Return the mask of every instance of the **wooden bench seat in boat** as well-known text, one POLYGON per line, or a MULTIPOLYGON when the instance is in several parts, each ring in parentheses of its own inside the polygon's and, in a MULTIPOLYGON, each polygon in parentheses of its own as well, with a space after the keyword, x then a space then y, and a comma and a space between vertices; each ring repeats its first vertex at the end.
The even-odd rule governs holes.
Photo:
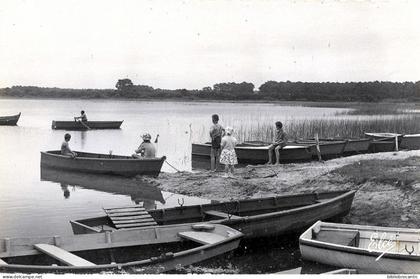
POLYGON ((324 242, 342 245, 346 246, 357 247, 359 246, 359 241, 360 235, 359 231, 355 230, 343 230, 335 229, 333 230, 322 230, 319 232, 313 232, 313 239, 324 242))
POLYGON ((56 246, 47 244, 35 244, 34 247, 38 250, 54 258, 67 265, 72 266, 94 266, 95 264, 75 255, 71 253, 56 246))
POLYGON ((198 231, 189 231, 185 232, 179 232, 178 235, 183 238, 197 242, 205 245, 207 244, 211 244, 216 243, 225 239, 224 237, 218 234, 206 232, 198 231))
POLYGON ((143 207, 139 206, 134 206, 130 207, 110 208, 103 209, 117 229, 128 228, 137 228, 157 225, 156 221, 153 218, 143 207))
POLYGON ((230 219, 241 219, 242 217, 234 215, 230 215, 224 212, 213 210, 203 212, 207 215, 208 215, 216 217, 229 219, 230 216, 230 219))

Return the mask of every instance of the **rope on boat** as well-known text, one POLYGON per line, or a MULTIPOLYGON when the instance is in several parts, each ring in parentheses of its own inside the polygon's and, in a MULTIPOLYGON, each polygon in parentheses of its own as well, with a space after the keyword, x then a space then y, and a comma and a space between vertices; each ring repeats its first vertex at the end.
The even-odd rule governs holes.
POLYGON ((182 172, 170 164, 166 159, 165 162, 166 163, 171 167, 178 172, 182 172))

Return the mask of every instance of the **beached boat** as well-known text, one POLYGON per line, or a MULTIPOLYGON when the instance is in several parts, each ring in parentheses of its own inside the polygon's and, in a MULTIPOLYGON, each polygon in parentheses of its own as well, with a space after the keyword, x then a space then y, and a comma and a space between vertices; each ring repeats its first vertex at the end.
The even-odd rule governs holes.
POLYGON ((69 198, 70 194, 69 187, 76 186, 88 189, 115 194, 130 196, 132 201, 139 203, 143 203, 145 207, 154 207, 156 201, 165 204, 165 201, 160 190, 156 186, 149 183, 143 179, 138 178, 134 179, 133 178, 111 175, 86 173, 65 171, 57 169, 53 169, 48 167, 41 167, 40 175, 41 181, 48 181, 56 183, 62 188, 65 197, 69 198))
POLYGON ((205 260, 233 250, 238 247, 242 234, 235 230, 222 225, 212 224, 183 224, 177 225, 142 228, 131 230, 110 231, 94 234, 66 236, 13 238, 0 239, 0 272, 47 273, 96 273, 104 271, 119 272, 128 270, 134 273, 161 273, 205 260))
MULTIPOLYGON (((344 155, 344 153, 347 142, 346 140, 339 140, 321 141, 320 139, 319 144, 319 148, 322 159, 329 159, 339 157, 344 155)), ((307 139, 303 139, 305 140, 298 140, 293 142, 294 144, 299 145, 306 146, 310 146, 310 151, 313 158, 318 158, 318 153, 316 144, 315 140, 307 139)))
POLYGON ((303 259, 339 267, 356 269, 361 272, 386 273, 405 273, 416 274, 420 273, 420 250, 419 241, 420 229, 397 228, 385 227, 344 224, 326 223, 318 221, 301 235, 299 239, 300 249, 303 259))
POLYGON ((348 139, 340 138, 323 138, 319 140, 322 142, 328 142, 333 141, 337 142, 344 141, 346 142, 344 147, 343 154, 344 155, 350 155, 368 153, 369 151, 369 147, 372 140, 373 139, 367 138, 352 138, 348 139))
POLYGON ((408 134, 403 136, 400 143, 400 147, 403 149, 413 150, 420 149, 420 134, 408 134))
POLYGON ((115 155, 81 152, 77 152, 77 157, 71 158, 70 156, 62 155, 60 151, 47 151, 45 152, 41 152, 41 166, 46 167, 70 171, 74 171, 90 173, 110 174, 128 176, 143 175, 158 176, 160 172, 163 163, 166 158, 165 156, 156 158, 149 158, 139 159, 128 156, 115 155))
POLYGON ((10 126, 14 126, 18 124, 17 123, 21 115, 21 113, 19 113, 19 114, 11 116, 0 116, 0 125, 10 126))
POLYGON ((89 121, 85 122, 77 121, 52 121, 52 126, 51 124, 52 129, 73 130, 79 130, 100 129, 120 129, 120 127, 123 122, 124 121, 89 121))
MULTIPOLYGON (((238 159, 238 163, 261 164, 268 163, 268 153, 269 143, 259 142, 253 142, 249 141, 249 142, 240 143, 235 147, 235 151, 238 159)), ((285 146, 280 152, 280 162, 290 162, 303 161, 310 160, 312 156, 310 150, 309 146, 296 145, 292 143, 292 144, 285 146)), ((210 158, 211 147, 211 143, 197 144, 192 143, 192 157, 198 157, 205 158, 209 160, 210 158)), ((275 161, 275 154, 273 157, 275 161)))
POLYGON ((402 137, 403 136, 402 134, 394 133, 377 133, 365 132, 365 135, 372 138, 378 139, 382 139, 386 138, 390 139, 394 139, 398 137, 402 137))
MULTIPOLYGON (((345 216, 350 210, 355 193, 355 191, 335 191, 333 192, 325 192, 287 195, 225 202, 188 206, 181 206, 170 208, 147 210, 151 217, 150 221, 155 222, 159 225, 175 224, 197 222, 207 222, 224 224, 244 233, 246 238, 250 238, 274 236, 303 230, 318 220, 327 220, 339 218, 345 216)), ((112 215, 106 215, 80 220, 70 221, 74 233, 93 233, 100 232, 104 227, 108 229, 119 229, 117 225, 112 220, 112 215)))

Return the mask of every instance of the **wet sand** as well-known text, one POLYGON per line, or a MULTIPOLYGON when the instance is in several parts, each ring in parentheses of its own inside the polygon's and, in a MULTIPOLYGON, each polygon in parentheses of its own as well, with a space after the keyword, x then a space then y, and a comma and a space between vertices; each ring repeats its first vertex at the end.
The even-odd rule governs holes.
POLYGON ((292 164, 284 164, 276 166, 248 166, 236 169, 234 178, 223 178, 224 172, 197 171, 191 172, 163 173, 156 179, 149 179, 162 190, 185 195, 197 196, 208 199, 219 200, 241 199, 263 197, 284 194, 334 190, 353 189, 357 191, 350 214, 343 221, 347 223, 386 226, 418 228, 420 223, 420 150, 404 151, 358 155, 321 162, 315 162, 292 164))

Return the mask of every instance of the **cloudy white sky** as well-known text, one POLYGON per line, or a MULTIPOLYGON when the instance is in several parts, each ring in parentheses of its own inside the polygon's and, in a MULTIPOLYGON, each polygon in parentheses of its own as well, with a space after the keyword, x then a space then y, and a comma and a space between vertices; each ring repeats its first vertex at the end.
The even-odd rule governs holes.
POLYGON ((287 81, 369 81, 373 80, 412 81, 420 80, 420 1, 254 1, 192 1, 86 0, 0 0, 0 87, 19 85, 33 85, 47 87, 80 88, 113 88, 118 78, 131 78, 135 84, 146 84, 158 88, 200 88, 220 82, 253 82, 257 87, 267 80, 287 81))

